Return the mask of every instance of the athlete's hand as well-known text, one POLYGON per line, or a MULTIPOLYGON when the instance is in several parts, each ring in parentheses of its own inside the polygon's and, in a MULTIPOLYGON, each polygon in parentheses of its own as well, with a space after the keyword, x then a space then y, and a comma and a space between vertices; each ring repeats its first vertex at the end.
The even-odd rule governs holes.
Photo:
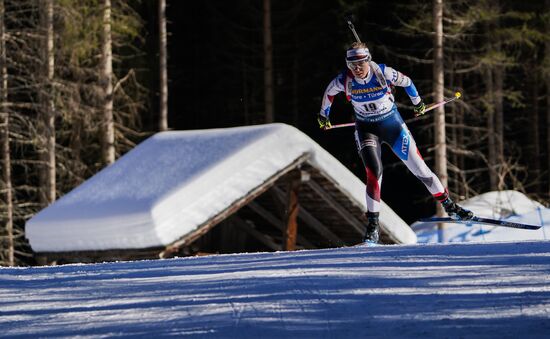
POLYGON ((414 106, 414 111, 415 117, 416 117, 420 116, 424 114, 426 109, 426 106, 422 100, 418 103, 418 104, 414 106))
POLYGON ((318 113, 317 118, 317 120, 321 129, 325 129, 333 127, 332 126, 328 117, 325 116, 320 113, 318 113))

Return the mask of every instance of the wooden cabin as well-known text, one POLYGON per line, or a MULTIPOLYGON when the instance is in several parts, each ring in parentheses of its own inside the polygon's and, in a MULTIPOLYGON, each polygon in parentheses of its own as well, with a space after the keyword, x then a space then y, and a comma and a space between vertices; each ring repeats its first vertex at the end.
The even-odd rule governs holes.
MULTIPOLYGON (((27 236, 40 263, 98 262, 103 261, 146 259, 212 254, 311 249, 351 246, 359 243, 364 233, 364 184, 332 156, 299 130, 283 123, 223 129, 162 132, 148 139, 114 163, 38 214, 27 223, 27 236)), ((381 225, 381 240, 385 243, 415 243, 417 238, 409 226, 382 202, 381 225)))

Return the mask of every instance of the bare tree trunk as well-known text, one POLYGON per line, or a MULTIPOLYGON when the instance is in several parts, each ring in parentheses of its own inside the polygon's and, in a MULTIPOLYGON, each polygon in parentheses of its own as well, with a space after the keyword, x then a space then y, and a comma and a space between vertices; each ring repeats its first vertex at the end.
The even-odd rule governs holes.
POLYGON ((165 13, 166 9, 166 0, 159 0, 158 3, 159 27, 159 59, 160 87, 160 98, 159 121, 159 131, 165 131, 168 129, 168 91, 167 68, 167 40, 166 17, 165 13))
MULTIPOLYGON (((546 130, 548 131, 547 136, 546 145, 547 143, 546 150, 550 150, 550 74, 546 73, 550 70, 545 70, 546 96, 546 114, 547 126, 546 130)), ((550 65, 550 40, 546 38, 545 45, 545 65, 550 65)), ((550 33, 550 22, 546 19, 545 26, 545 30, 547 37, 550 33)), ((550 0, 545 0, 545 8, 550 8, 550 0)), ((550 155, 546 155, 548 156, 547 169, 550 170, 550 155)), ((548 184, 548 194, 550 198, 550 178, 548 184)))
MULTIPOLYGON (((495 141, 495 158, 497 166, 502 166, 505 162, 503 143, 504 137, 504 124, 503 120, 504 115, 503 104, 504 97, 503 97, 505 69, 501 66, 498 66, 494 71, 494 101, 494 119, 495 125, 494 129, 495 135, 494 139, 495 141)), ((498 181, 497 188, 499 190, 505 190, 505 185, 504 178, 502 175, 502 170, 497 170, 497 172, 502 179, 498 181)))
POLYGON ((3 185, 0 189, 5 192, 6 218, 6 237, 7 265, 14 266, 14 247, 13 224, 13 205, 12 188, 11 165, 9 133, 9 114, 7 110, 8 90, 6 59, 6 38, 4 20, 5 15, 4 0, 0 0, 0 75, 1 79, 0 90, 0 133, 1 149, 2 171, 2 181, 3 185))
MULTIPOLYGON (((434 48, 433 84, 434 98, 435 103, 444 100, 444 70, 443 47, 443 0, 434 0, 433 5, 433 27, 435 32, 433 44, 434 48)), ((444 187, 447 187, 448 183, 446 143, 445 116, 444 106, 441 106, 435 110, 434 117, 435 141, 435 170, 444 187)), ((442 225, 439 225, 439 241, 444 243, 445 239, 442 225)), ((439 203, 437 206, 437 216, 443 216, 444 212, 442 207, 439 203)))
MULTIPOLYGON (((452 182, 453 186, 453 192, 460 197, 464 196, 466 191, 465 188, 467 184, 463 170, 465 168, 464 155, 460 152, 454 152, 452 155, 452 164, 454 164, 456 168, 456 174, 455 174, 452 182)), ((463 146, 465 141, 464 134, 464 128, 453 128, 451 131, 451 135, 452 147, 457 150, 461 149, 463 146)), ((464 126, 464 109, 462 105, 451 105, 452 115, 452 126, 464 126)), ((456 67, 451 74, 449 84, 451 88, 456 89, 462 92, 463 85, 462 76, 461 74, 455 74, 456 67)), ((456 60, 452 58, 453 65, 455 64, 456 60)))
MULTIPOLYGON (((502 65, 498 65, 493 69, 494 83, 494 94, 493 98, 494 102, 494 121, 495 125, 494 130, 495 164, 499 167, 495 168, 499 178, 496 189, 501 190, 505 190, 505 176, 503 172, 503 167, 505 161, 503 145, 504 131, 504 124, 503 120, 504 114, 503 102, 504 98, 503 94, 504 89, 505 67, 502 65)), ((501 54, 501 41, 496 41, 494 47, 497 55, 501 54)), ((496 19, 495 25, 497 30, 501 30, 499 19, 496 19)), ((499 0, 495 0, 495 5, 500 10, 501 6, 499 0)))
MULTIPOLYGON (((458 154, 457 162, 456 164, 460 171, 459 174, 460 177, 458 190, 454 193, 468 198, 467 192, 468 192, 467 188, 468 182, 467 184, 466 176, 463 171, 466 167, 465 158, 463 154, 458 154)), ((465 126, 464 107, 461 105, 458 106, 457 126, 465 126)), ((465 145, 465 137, 464 128, 459 128, 457 134, 457 145, 465 145)), ((462 90, 463 86, 463 79, 462 75, 459 75, 458 80, 458 88, 462 90)))
MULTIPOLYGON (((451 171, 449 175, 448 184, 453 186, 453 192, 456 194, 460 194, 460 182, 458 179, 459 173, 454 173, 451 171)), ((455 70, 455 62, 452 54, 449 59, 449 63, 452 68, 452 72, 450 73, 448 83, 450 88, 458 88, 455 83, 456 79, 455 70)), ((458 149, 459 146, 458 141, 458 129, 453 127, 450 131, 449 139, 451 144, 451 149, 458 149)), ((451 115, 451 124, 454 126, 458 126, 458 107, 454 105, 450 107, 451 115)), ((454 165, 458 164, 458 152, 450 153, 450 163, 454 165)))
POLYGON ((272 42, 271 19, 271 0, 263 0, 263 12, 264 22, 263 33, 264 37, 263 41, 264 53, 264 90, 265 112, 265 123, 272 123, 274 120, 274 109, 273 76, 273 47, 272 42))
POLYGON ((488 142, 488 162, 490 185, 490 189, 494 191, 498 189, 497 153, 496 148, 494 116, 494 102, 495 104, 494 93, 493 72, 489 65, 489 68, 486 72, 485 78, 486 82, 487 108, 487 124, 488 136, 487 134, 488 142))
POLYGON ((44 0, 43 5, 43 25, 45 36, 44 63, 44 76, 41 100, 41 106, 43 110, 42 116, 43 116, 44 149, 42 155, 42 159, 45 165, 46 170, 42 172, 43 181, 41 185, 42 192, 41 197, 44 205, 48 205, 55 201, 56 197, 56 153, 55 149, 56 141, 55 129, 54 76, 55 65, 54 48, 53 8, 53 0, 44 0))
POLYGON ((113 100, 112 69, 112 52, 111 29, 111 0, 104 0, 103 19, 102 62, 101 79, 100 81, 102 85, 104 93, 103 112, 103 129, 102 142, 103 160, 105 164, 112 164, 115 160, 115 148, 114 144, 115 140, 115 134, 113 114, 113 100))
MULTIPOLYGON (((546 114, 547 126, 546 130, 548 131, 547 136, 546 145, 547 143, 546 150, 550 150, 550 77, 546 76, 546 114)), ((550 44, 548 41, 546 44, 546 57, 550 57, 550 44)), ((548 160, 547 161, 547 169, 549 169, 550 171, 550 154, 547 153, 548 160)), ((550 178, 548 181, 548 195, 550 198, 550 178)))
POLYGON ((249 97, 248 78, 248 69, 246 63, 246 62, 243 58, 241 61, 242 72, 243 94, 242 93, 243 99, 243 109, 244 121, 245 125, 247 125, 251 124, 250 111, 249 97))
POLYGON ((538 95, 540 90, 539 85, 540 76, 537 70, 532 76, 532 85, 533 87, 531 92, 533 96, 533 102, 532 109, 530 110, 530 122, 531 126, 530 130, 531 142, 532 146, 531 151, 531 165, 529 171, 534 180, 531 181, 535 192, 540 192, 540 177, 541 171, 540 164, 541 148, 540 150, 539 117, 539 100, 538 95))
POLYGON ((293 69, 292 82, 292 117, 293 115, 292 121, 294 126, 297 127, 299 126, 299 96, 298 92, 300 79, 299 76, 299 59, 296 55, 293 60, 292 69, 293 69))

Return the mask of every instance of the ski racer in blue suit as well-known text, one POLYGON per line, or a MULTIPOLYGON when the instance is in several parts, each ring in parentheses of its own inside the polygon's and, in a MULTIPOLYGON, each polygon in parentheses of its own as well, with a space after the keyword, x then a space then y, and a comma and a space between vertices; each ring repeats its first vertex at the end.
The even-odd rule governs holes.
POLYGON ((414 114, 421 115, 425 110, 425 105, 411 79, 398 71, 388 66, 372 62, 371 54, 365 44, 356 42, 347 51, 346 60, 348 69, 332 80, 325 91, 318 119, 321 128, 330 127, 329 113, 334 98, 338 93, 345 92, 346 96, 353 106, 355 114, 355 138, 357 148, 366 170, 366 187, 367 223, 364 241, 377 243, 379 239, 379 225, 380 197, 383 168, 381 158, 381 144, 386 143, 408 168, 426 187, 436 200, 442 203, 445 210, 450 216, 461 219, 469 219, 473 217, 473 213, 457 205, 449 196, 448 190, 444 187, 438 177, 428 168, 421 155, 411 134, 397 109, 390 85, 404 88, 414 106, 414 114))

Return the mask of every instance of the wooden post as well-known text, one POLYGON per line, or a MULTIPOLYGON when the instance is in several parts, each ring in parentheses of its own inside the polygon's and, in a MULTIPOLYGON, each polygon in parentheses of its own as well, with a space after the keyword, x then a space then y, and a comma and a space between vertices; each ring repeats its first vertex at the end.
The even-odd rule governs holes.
POLYGON ((296 170, 289 174, 289 179, 287 199, 286 222, 286 226, 284 232, 284 250, 288 251, 292 251, 296 249, 296 243, 298 228, 297 218, 299 213, 299 203, 298 196, 300 187, 303 180, 307 180, 305 173, 304 179, 302 171, 296 170))
POLYGON ((292 251, 296 249, 297 227, 298 229, 297 218, 299 210, 298 196, 299 186, 299 181, 297 185, 293 182, 289 187, 288 203, 287 216, 287 221, 285 231, 285 250, 292 251))

